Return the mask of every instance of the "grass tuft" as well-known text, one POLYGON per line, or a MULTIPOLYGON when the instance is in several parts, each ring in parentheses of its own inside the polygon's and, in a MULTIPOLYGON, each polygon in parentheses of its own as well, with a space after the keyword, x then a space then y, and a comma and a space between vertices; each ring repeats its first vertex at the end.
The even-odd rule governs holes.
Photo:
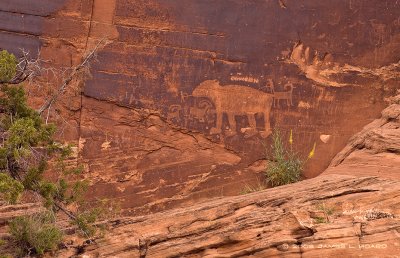
POLYGON ((297 153, 292 150, 293 139, 292 134, 289 140, 290 145, 290 149, 288 150, 283 142, 281 134, 278 130, 275 130, 272 136, 272 146, 271 144, 272 158, 273 162, 267 165, 266 172, 266 180, 272 187, 284 185, 296 182, 300 180, 304 162, 297 153))
POLYGON ((21 255, 41 255, 48 251, 56 250, 59 244, 61 243, 63 234, 60 229, 57 228, 54 222, 55 220, 54 215, 50 212, 42 213, 24 217, 18 217, 12 220, 9 225, 12 241, 19 250, 18 250, 21 255))

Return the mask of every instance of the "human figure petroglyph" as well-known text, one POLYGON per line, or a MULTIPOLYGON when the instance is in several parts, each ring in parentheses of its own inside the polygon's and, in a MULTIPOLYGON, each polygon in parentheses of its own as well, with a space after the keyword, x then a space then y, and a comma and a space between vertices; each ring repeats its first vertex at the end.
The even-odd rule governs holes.
POLYGON ((184 94, 181 90, 180 95, 180 99, 181 103, 185 103, 186 101, 190 96, 189 94, 185 93, 184 94))
POLYGON ((272 94, 274 93, 274 83, 272 79, 268 79, 265 88, 266 86, 267 91, 272 94))
POLYGON ((270 114, 274 97, 272 95, 246 86, 232 85, 221 86, 217 80, 208 80, 203 82, 193 91, 192 95, 196 97, 208 97, 214 104, 217 117, 216 126, 210 130, 210 134, 217 134, 222 132, 222 118, 224 113, 227 114, 231 132, 236 132, 236 124, 235 115, 246 115, 251 128, 256 132, 256 123, 255 114, 260 113, 264 113, 265 131, 259 133, 264 137, 266 137, 271 134, 270 119, 270 114))
POLYGON ((371 36, 370 34, 371 42, 372 43, 378 45, 383 45, 385 40, 386 32, 386 25, 381 23, 376 22, 376 20, 371 20, 370 23, 372 27, 371 36))

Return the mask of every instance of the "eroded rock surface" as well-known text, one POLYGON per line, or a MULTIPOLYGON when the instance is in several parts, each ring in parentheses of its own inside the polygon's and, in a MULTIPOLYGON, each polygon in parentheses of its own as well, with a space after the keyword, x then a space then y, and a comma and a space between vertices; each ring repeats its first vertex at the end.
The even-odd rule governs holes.
POLYGON ((371 176, 374 175, 383 178, 391 178, 400 180, 400 95, 388 99, 390 106, 382 111, 382 117, 365 126, 363 130, 351 138, 349 143, 333 160, 329 168, 323 173, 328 174, 367 175, 371 176))
MULTIPOLYGON (((287 186, 235 197, 227 197, 188 207, 143 217, 123 218, 111 222, 112 230, 102 239, 96 240, 96 244, 80 246, 81 257, 339 257, 392 257, 400 252, 400 203, 398 199, 400 191, 400 182, 372 177, 362 177, 358 178, 342 175, 323 175, 316 178, 287 186)), ((60 253, 60 257, 66 257, 74 254, 74 248, 60 253)))
MULTIPOLYGON (((74 143, 78 146, 77 160, 85 165, 85 177, 92 181, 91 198, 112 198, 133 214, 154 212, 215 197, 239 194, 247 184, 254 183, 262 172, 265 158, 265 146, 269 146, 271 128, 279 128, 286 137, 293 131, 296 150, 306 155, 316 142, 315 158, 308 164, 306 177, 316 176, 326 168, 331 160, 345 145, 349 137, 376 118, 386 105, 385 98, 393 96, 399 84, 400 3, 390 0, 302 1, 268 0, 247 1, 161 0, 3 0, 0 4, 0 47, 16 53, 23 48, 44 61, 46 66, 66 71, 80 62, 81 57, 102 39, 107 39, 109 43, 98 51, 97 60, 90 65, 90 76, 75 79, 61 100, 54 105, 46 116, 59 124, 59 139, 74 143), (263 96, 263 101, 256 103, 259 96, 263 96)), ((50 74, 38 80, 38 86, 29 91, 33 106, 40 106, 44 101, 42 95, 55 87, 50 74)))
MULTIPOLYGON (((349 144, 332 162, 331 167, 318 177, 293 184, 235 197, 217 199, 187 207, 146 216, 123 218, 111 221, 111 231, 102 239, 98 239, 95 244, 80 245, 81 257, 333 257, 395 257, 400 251, 400 174, 399 135, 400 101, 399 95, 390 99, 391 105, 382 112, 382 117, 369 124, 359 133, 352 138, 349 144)), ((71 247, 59 254, 64 257, 76 254, 75 248, 71 247)))

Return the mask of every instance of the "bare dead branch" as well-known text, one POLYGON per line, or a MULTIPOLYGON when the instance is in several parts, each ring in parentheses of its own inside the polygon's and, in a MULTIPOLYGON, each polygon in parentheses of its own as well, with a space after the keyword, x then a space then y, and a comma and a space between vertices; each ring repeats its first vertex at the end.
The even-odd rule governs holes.
POLYGON ((39 108, 38 113, 41 114, 47 109, 57 100, 59 96, 63 94, 65 90, 71 82, 77 75, 80 71, 84 69, 95 56, 96 53, 99 48, 103 43, 105 39, 102 39, 89 53, 83 60, 80 64, 75 67, 74 67, 72 71, 66 79, 64 79, 61 85, 51 98, 50 98, 39 108))

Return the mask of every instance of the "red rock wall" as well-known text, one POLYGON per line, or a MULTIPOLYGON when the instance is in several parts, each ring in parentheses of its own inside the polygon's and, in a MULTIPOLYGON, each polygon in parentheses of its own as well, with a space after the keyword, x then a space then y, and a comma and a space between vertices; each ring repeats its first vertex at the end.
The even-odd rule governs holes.
POLYGON ((241 1, 167 0, 104 0, 20 1, 3 1, 0 5, 0 47, 17 51, 18 46, 41 51, 41 57, 58 66, 69 67, 77 63, 80 57, 100 39, 108 38, 111 42, 98 53, 97 61, 91 65, 91 77, 76 85, 82 88, 82 95, 72 90, 49 115, 63 123, 60 137, 79 142, 79 160, 85 164, 87 177, 93 181, 93 196, 114 198, 122 203, 123 207, 137 212, 154 211, 217 196, 238 194, 247 183, 253 182, 263 169, 264 145, 269 145, 271 128, 279 128, 287 137, 292 129, 296 149, 305 156, 316 142, 316 157, 308 163, 305 176, 315 176, 328 166, 331 159, 345 144, 349 137, 379 115, 385 104, 384 98, 394 94, 398 87, 400 35, 399 3, 388 0, 308 1, 264 0, 241 1))

